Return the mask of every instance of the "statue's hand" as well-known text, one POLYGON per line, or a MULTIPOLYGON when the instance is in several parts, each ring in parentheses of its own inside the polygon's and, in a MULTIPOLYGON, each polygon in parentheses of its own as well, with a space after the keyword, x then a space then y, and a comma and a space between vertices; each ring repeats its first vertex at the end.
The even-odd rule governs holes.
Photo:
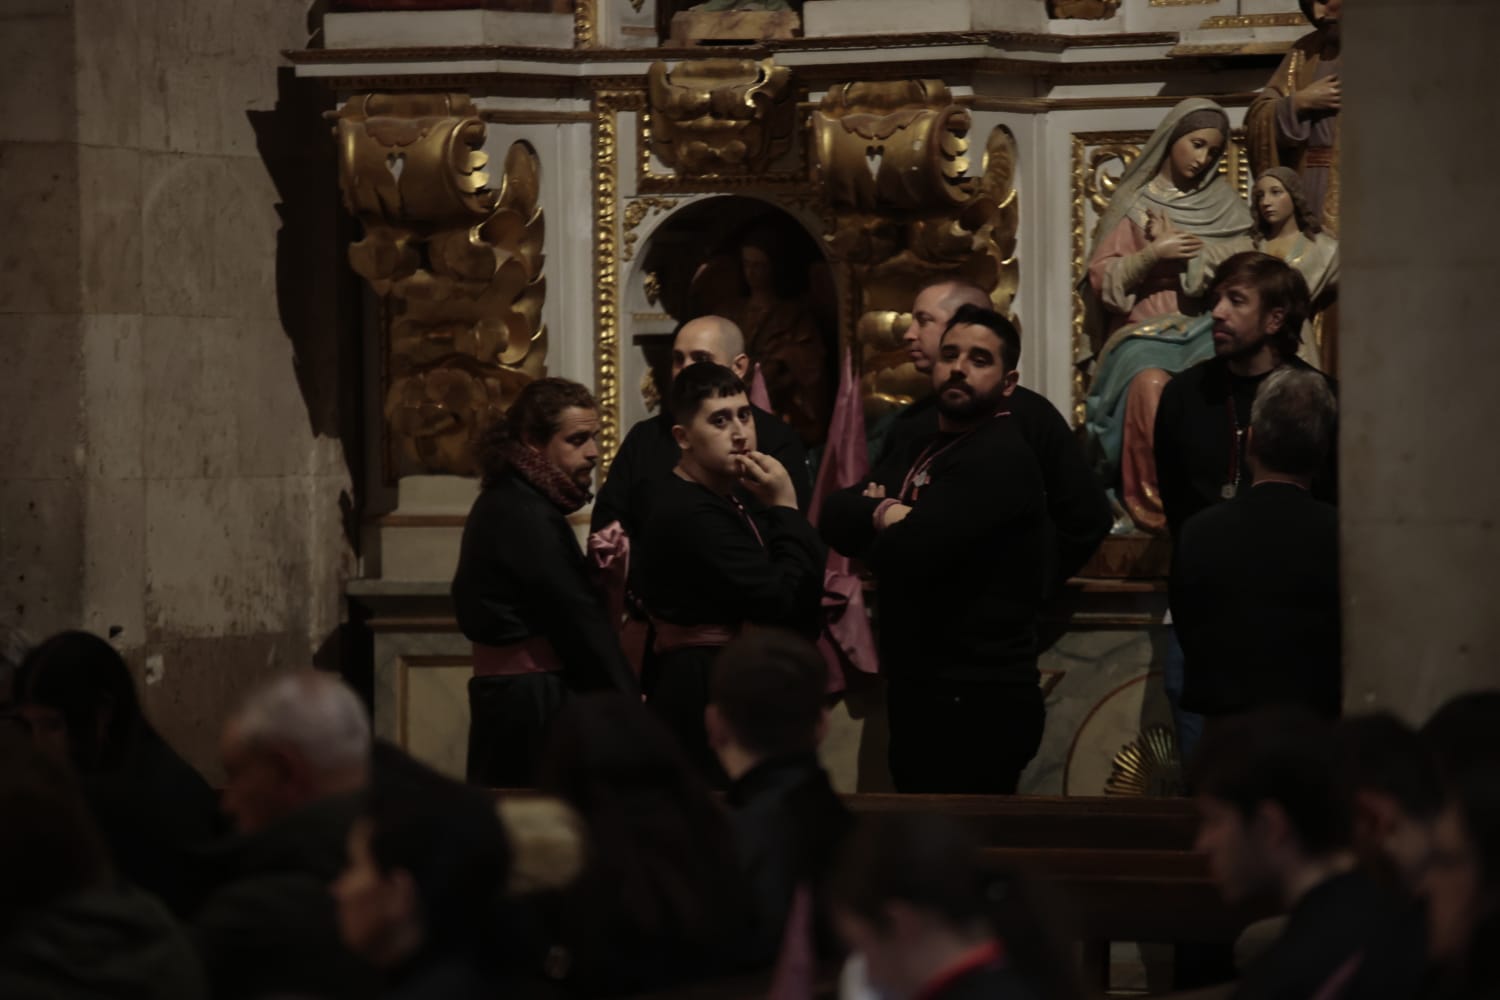
POLYGON ((1297 112, 1330 111, 1336 112, 1341 110, 1341 84, 1339 75, 1333 75, 1316 81, 1296 92, 1293 99, 1297 112))
POLYGON ((1187 260, 1197 256, 1203 249, 1203 241, 1198 237, 1190 233, 1173 231, 1156 239, 1150 245, 1158 260, 1187 260))

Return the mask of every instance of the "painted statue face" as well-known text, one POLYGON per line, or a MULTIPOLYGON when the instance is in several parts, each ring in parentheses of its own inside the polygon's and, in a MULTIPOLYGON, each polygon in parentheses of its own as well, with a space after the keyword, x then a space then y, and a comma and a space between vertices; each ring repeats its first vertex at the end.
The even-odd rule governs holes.
POLYGON ((933 369, 933 384, 940 413, 957 420, 969 420, 997 413, 1016 384, 1016 372, 1007 371, 1002 355, 1000 339, 991 329, 980 325, 955 325, 943 335, 937 361, 933 369))
POLYGON ((1255 183, 1252 197, 1257 213, 1267 229, 1274 229, 1287 219, 1294 215, 1295 209, 1291 196, 1280 180, 1273 177, 1263 177, 1255 183))
POLYGON ((741 248, 741 262, 745 282, 752 291, 769 291, 772 287, 772 270, 770 258, 765 252, 757 247, 747 245, 741 248))
POLYGON ((739 393, 731 396, 704 400, 688 423, 674 428, 679 447, 707 472, 724 477, 740 476, 743 454, 756 449, 757 442, 753 411, 745 394, 739 393))
POLYGON ((1330 23, 1337 22, 1340 18, 1341 8, 1344 0, 1315 0, 1312 4, 1312 20, 1314 24, 1320 27, 1330 23))
POLYGON ((1168 167, 1172 182, 1181 189, 1193 188, 1217 161, 1224 149, 1225 138, 1223 132, 1216 128, 1204 128, 1182 135, 1171 147, 1168 158, 1168 167))
POLYGON ((567 407, 559 416, 558 430, 540 450, 545 458, 566 475, 575 485, 584 490, 590 489, 594 470, 600 458, 597 442, 599 420, 597 410, 580 407, 567 407))

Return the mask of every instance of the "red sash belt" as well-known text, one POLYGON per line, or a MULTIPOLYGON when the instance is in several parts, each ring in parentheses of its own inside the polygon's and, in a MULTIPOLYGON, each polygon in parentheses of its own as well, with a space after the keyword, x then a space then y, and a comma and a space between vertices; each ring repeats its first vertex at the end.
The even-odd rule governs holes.
POLYGON ((713 647, 727 645, 738 633, 740 628, 721 625, 703 625, 687 626, 675 624, 652 618, 655 635, 654 649, 658 653, 666 653, 693 647, 713 647))
POLYGON ((545 636, 535 635, 516 643, 503 646, 493 646, 473 643, 474 676, 510 676, 561 671, 562 666, 550 642, 545 636))

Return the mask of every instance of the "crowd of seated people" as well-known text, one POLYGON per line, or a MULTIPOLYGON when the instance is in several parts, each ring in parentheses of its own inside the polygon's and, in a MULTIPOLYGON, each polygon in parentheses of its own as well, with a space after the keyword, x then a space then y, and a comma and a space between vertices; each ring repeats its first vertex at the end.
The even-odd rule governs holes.
MULTIPOLYGON (((125 662, 106 640, 75 631, 48 639, 18 657, 0 738, 0 998, 400 997, 417 998, 672 996, 1074 1000, 1086 994, 1061 901, 1043 881, 988 858, 973 830, 940 809, 851 815, 817 760, 825 720, 826 667, 813 646, 793 633, 752 629, 726 646, 716 664, 704 726, 730 786, 715 792, 661 719, 631 695, 605 691, 568 698, 550 734, 539 789, 501 793, 451 780, 371 736, 367 709, 338 677, 309 670, 273 678, 248 696, 222 725, 223 787, 218 797, 150 725, 125 662)), ((1329 721, 1304 708, 1280 707, 1224 719, 1208 727, 1190 773, 1201 821, 1197 846, 1227 901, 1263 900, 1284 916, 1245 934, 1238 978, 1219 992, 1241 998, 1500 998, 1500 691, 1456 697, 1416 731, 1389 714, 1329 721)))

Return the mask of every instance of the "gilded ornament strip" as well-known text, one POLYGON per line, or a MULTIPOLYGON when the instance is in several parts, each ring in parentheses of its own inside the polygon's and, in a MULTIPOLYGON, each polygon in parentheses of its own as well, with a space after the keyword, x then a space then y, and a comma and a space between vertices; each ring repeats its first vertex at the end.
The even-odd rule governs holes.
POLYGON ((634 198, 626 205, 623 218, 623 246, 620 259, 625 262, 633 259, 638 235, 635 231, 649 215, 672 210, 679 204, 679 199, 671 198, 651 197, 634 198))
POLYGON ((1200 25, 1200 29, 1234 29, 1264 27, 1312 27, 1301 12, 1289 12, 1242 15, 1221 15, 1207 18, 1200 25))
POLYGON ((596 377, 595 394, 600 416, 599 445, 601 453, 600 482, 606 476, 619 445, 621 415, 619 382, 621 362, 619 317, 620 305, 617 223, 619 150, 618 145, 618 114, 622 107, 640 100, 639 92, 601 90, 595 94, 594 200, 595 235, 595 351, 596 377))
POLYGON ((597 26, 598 0, 575 0, 574 27, 574 41, 575 49, 593 49, 598 47, 597 26))

